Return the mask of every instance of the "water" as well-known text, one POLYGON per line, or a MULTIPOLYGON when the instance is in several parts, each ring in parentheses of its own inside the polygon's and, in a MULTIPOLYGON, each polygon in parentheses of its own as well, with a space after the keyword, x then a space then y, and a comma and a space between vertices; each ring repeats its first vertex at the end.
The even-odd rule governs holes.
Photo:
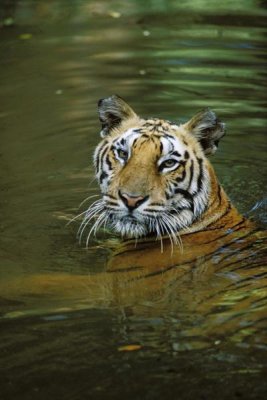
MULTIPOLYGON (((111 234, 93 239, 87 251, 76 239, 77 223, 66 226, 67 221, 79 212, 78 205, 87 197, 99 193, 92 166, 92 152, 99 140, 99 125, 96 109, 97 99, 116 93, 125 98, 141 116, 158 116, 176 121, 185 121, 203 107, 211 106, 227 124, 227 134, 212 161, 217 173, 227 192, 240 211, 249 214, 266 227, 266 61, 265 42, 267 13, 264 2, 254 0, 239 2, 191 1, 72 1, 7 1, 0 5, 1 28, 0 36, 1 212, 0 274, 1 340, 1 390, 3 399, 92 398, 116 399, 123 394, 132 399, 178 398, 219 399, 265 399, 266 387, 266 290, 261 279, 265 272, 262 266, 248 286, 241 284, 239 272, 231 268, 215 273, 209 270, 203 274, 187 273, 169 276, 159 281, 149 280, 147 285, 117 282, 114 273, 111 280, 104 272, 111 248, 119 241, 111 234), (139 349, 128 351, 127 345, 140 345, 139 349)), ((260 239, 255 248, 255 261, 265 245, 260 239)))

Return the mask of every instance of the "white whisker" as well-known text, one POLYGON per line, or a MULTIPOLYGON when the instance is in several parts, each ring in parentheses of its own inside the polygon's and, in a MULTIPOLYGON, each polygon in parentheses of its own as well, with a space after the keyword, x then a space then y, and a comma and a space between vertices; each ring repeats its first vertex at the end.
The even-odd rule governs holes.
POLYGON ((71 219, 67 222, 66 226, 67 226, 71 223, 76 220, 81 216, 87 213, 87 209, 86 211, 84 211, 71 219))
MULTIPOLYGON (((66 225, 67 226, 71 223, 76 220, 83 215, 88 213, 88 210, 90 210, 93 204, 97 202, 94 202, 88 209, 80 213, 71 219, 70 219, 66 225)), ((100 196, 98 195, 95 195, 87 197, 84 201, 82 201, 78 208, 79 209, 82 205, 83 204, 88 200, 94 197, 100 196)))
POLYGON ((163 231, 165 230, 170 240, 171 244, 171 254, 173 254, 173 245, 172 234, 171 236, 172 232, 170 234, 169 231, 168 226, 165 220, 164 219, 160 219, 162 220, 159 220, 159 222, 161 225, 163 229, 163 231))
POLYGON ((157 235, 157 240, 160 239, 161 251, 162 254, 163 252, 163 244, 162 237, 159 224, 158 225, 158 221, 155 217, 155 227, 157 235))
POLYGON ((183 246, 182 241, 176 226, 173 220, 173 215, 166 213, 165 215, 165 219, 166 219, 171 230, 171 234, 174 239, 175 244, 178 244, 181 252, 183 252, 183 246))
POLYGON ((77 235, 79 239, 79 243, 81 244, 81 242, 84 231, 88 225, 91 220, 104 210, 104 203, 102 199, 98 199, 93 203, 91 205, 86 212, 86 214, 78 230, 77 235))
POLYGON ((94 233, 94 237, 98 228, 99 230, 99 226, 105 221, 105 217, 106 217, 104 213, 103 213, 99 215, 99 216, 95 222, 90 230, 88 235, 87 237, 86 244, 86 248, 88 248, 88 246, 91 234, 94 233))
POLYGON ((78 208, 79 208, 87 201, 88 201, 93 198, 98 197, 100 196, 97 194, 95 195, 93 195, 89 196, 83 200, 80 204, 78 208))
POLYGON ((107 212, 104 223, 103 229, 106 230, 106 225, 110 216, 111 213, 112 212, 108 211, 107 212))
POLYGON ((98 206, 100 207, 96 208, 89 213, 88 212, 80 225, 79 230, 78 228, 77 236, 81 235, 79 234, 83 232, 85 226, 89 225, 88 224, 91 220, 93 218, 100 212, 103 211, 103 207, 98 206))

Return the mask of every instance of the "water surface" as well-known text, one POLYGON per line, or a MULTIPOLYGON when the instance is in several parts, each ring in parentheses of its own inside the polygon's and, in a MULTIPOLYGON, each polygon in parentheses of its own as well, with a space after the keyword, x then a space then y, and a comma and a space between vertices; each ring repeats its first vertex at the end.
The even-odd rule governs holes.
MULTIPOLYGON (((117 399, 123 393, 131 399, 179 398, 218 399, 265 399, 266 385, 267 337, 266 290, 259 279, 242 289, 238 276, 231 268, 218 274, 200 275, 186 274, 183 280, 171 281, 168 291, 145 292, 138 298, 135 287, 122 291, 109 285, 102 277, 112 245, 119 240, 111 234, 99 233, 87 249, 75 239, 79 222, 66 226, 68 220, 79 213, 78 206, 86 197, 99 194, 92 166, 92 152, 99 140, 99 124, 96 109, 98 99, 116 93, 125 98, 140 115, 160 117, 183 122, 202 108, 210 105, 227 125, 227 134, 212 161, 218 175, 231 199, 242 213, 248 213, 266 228, 266 40, 266 11, 264 2, 253 0, 240 2, 190 1, 96 1, 40 1, 7 2, 0 6, 0 41, 1 209, 0 275, 1 279, 1 386, 4 399, 91 398, 117 399), (139 345, 139 351, 120 351, 121 347, 134 344, 139 345), (88 287, 84 282, 92 277, 96 285, 88 287), (221 290, 223 295, 212 300, 211 293, 218 294, 221 290), (239 290, 224 290, 228 286, 239 290)), ((90 198, 81 211, 94 200, 90 198)))

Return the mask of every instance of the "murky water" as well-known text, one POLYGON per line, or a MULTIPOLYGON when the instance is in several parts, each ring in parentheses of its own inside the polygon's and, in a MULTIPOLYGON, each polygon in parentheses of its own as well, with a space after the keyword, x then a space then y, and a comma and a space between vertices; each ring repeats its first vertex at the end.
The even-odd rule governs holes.
MULTIPOLYGON (((169 276, 167 282, 148 283, 147 289, 129 285, 123 289, 116 281, 106 281, 104 272, 110 249, 118 239, 101 233, 91 243, 87 250, 75 239, 79 222, 66 226, 67 220, 79 213, 78 206, 87 197, 99 193, 92 166, 92 152, 99 139, 99 125, 96 109, 97 100, 114 93, 121 95, 143 116, 157 116, 178 121, 185 120, 204 107, 211 106, 227 124, 228 132, 212 162, 228 194, 241 212, 250 214, 266 227, 266 53, 266 13, 265 2, 253 0, 239 2, 195 1, 50 1, 7 1, 0 5, 0 39, 1 209, 0 275, 1 339, 1 370, 0 385, 3 399, 84 399, 116 399, 123 394, 132 399, 190 398, 203 399, 261 399, 266 395, 267 335, 266 288, 261 280, 266 270, 263 265, 248 286, 232 268, 202 275, 185 273, 182 277, 169 276), (128 351, 127 345, 139 345, 134 351, 128 351)), ((264 250, 264 243, 260 240, 253 250, 257 261, 258 249, 264 250)))

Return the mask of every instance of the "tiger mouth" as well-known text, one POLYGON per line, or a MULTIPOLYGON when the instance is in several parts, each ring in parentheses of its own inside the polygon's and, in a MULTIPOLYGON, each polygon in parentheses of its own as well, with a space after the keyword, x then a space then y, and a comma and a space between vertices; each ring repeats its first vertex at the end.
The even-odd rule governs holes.
POLYGON ((105 228, 107 226, 115 232, 125 238, 140 238, 152 234, 161 239, 167 235, 170 239, 171 243, 178 244, 177 235, 178 230, 185 226, 183 218, 179 213, 173 214, 172 209, 168 210, 154 210, 147 215, 150 210, 146 210, 146 214, 138 212, 129 212, 119 209, 110 209, 101 198, 89 207, 79 228, 78 235, 81 241, 84 232, 90 221, 95 220, 90 230, 86 240, 86 244, 87 246, 91 235, 96 233, 101 226, 105 228))
POLYGON ((146 235, 150 232, 149 228, 149 224, 148 221, 142 220, 143 221, 138 220, 135 216, 131 215, 117 216, 119 215, 114 214, 109 216, 109 226, 124 237, 141 237, 146 235))
POLYGON ((133 226, 137 226, 139 225, 144 226, 146 225, 145 221, 141 221, 135 216, 130 214, 122 216, 118 216, 115 214, 109 216, 109 222, 113 224, 118 222, 122 224, 125 224, 133 226))

